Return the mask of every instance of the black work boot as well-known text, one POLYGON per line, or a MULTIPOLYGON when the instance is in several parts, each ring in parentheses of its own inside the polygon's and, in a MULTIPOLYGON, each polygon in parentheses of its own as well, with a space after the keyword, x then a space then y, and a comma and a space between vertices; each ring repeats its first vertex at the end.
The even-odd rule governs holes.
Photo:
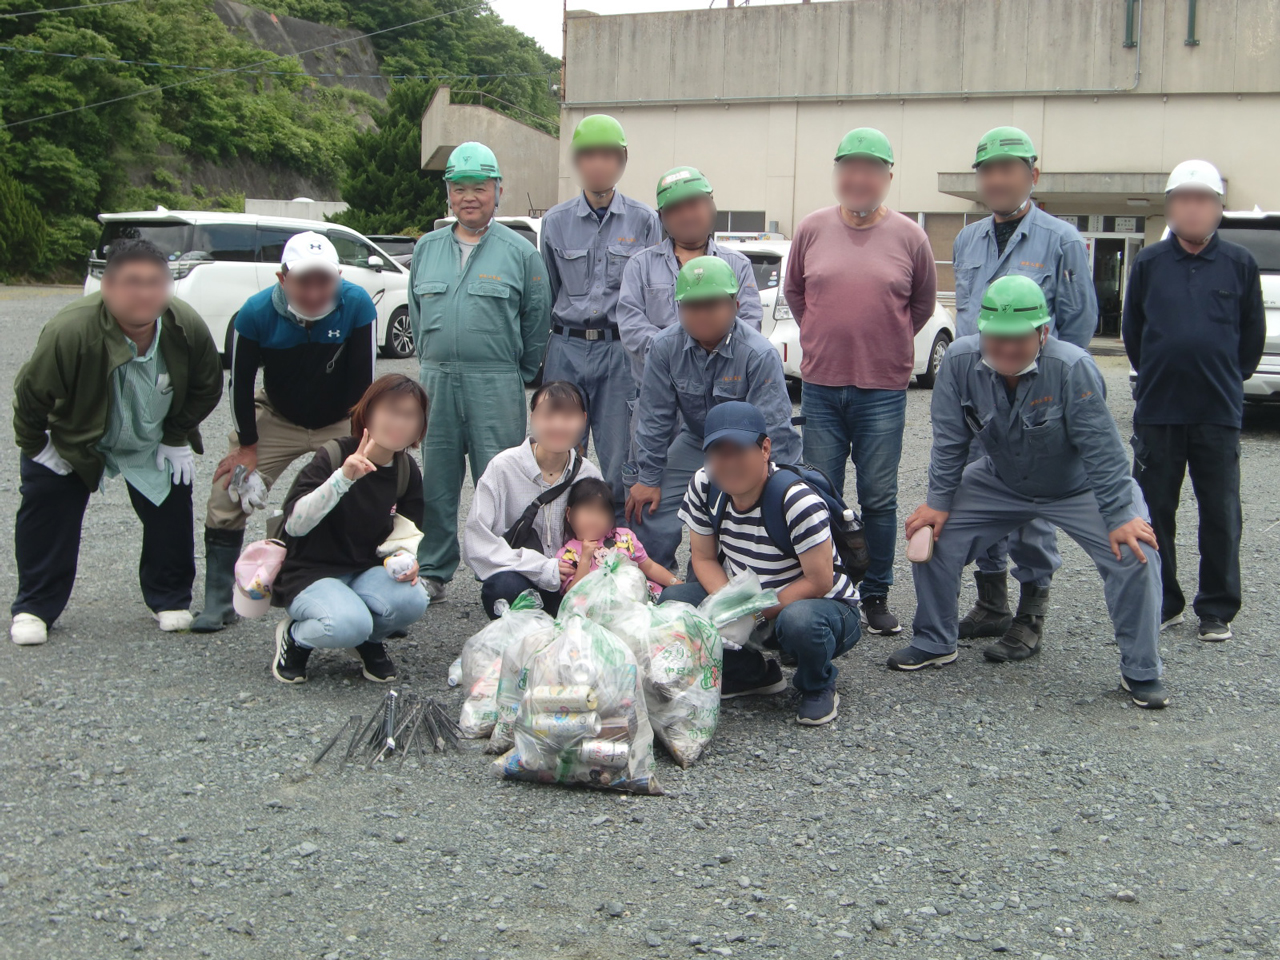
POLYGON ((978 594, 975 606, 959 621, 958 638, 965 639, 1002 636, 1011 626, 1013 619, 1008 603, 1007 574, 1003 572, 994 574, 975 569, 974 575, 978 594))
POLYGON ((232 603, 235 573, 235 564, 240 554, 245 531, 205 528, 206 571, 205 600, 204 610, 193 620, 190 630, 196 633, 218 632, 237 618, 232 603))
POLYGON ((993 662, 1003 662, 1024 660, 1039 653, 1043 634, 1044 617, 1047 613, 1050 588, 1023 583, 1021 587, 1021 593, 1017 611, 1009 628, 998 642, 984 649, 983 654, 986 659, 993 662))

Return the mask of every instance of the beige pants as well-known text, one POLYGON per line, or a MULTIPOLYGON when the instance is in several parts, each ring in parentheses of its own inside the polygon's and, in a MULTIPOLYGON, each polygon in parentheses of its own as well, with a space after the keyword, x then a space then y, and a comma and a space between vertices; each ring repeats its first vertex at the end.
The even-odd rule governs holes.
MULTIPOLYGON (((279 476, 299 457, 311 455, 330 439, 342 439, 350 436, 350 421, 345 419, 320 429, 310 430, 287 421, 271 407, 264 392, 259 390, 255 396, 256 421, 259 437, 257 445, 257 470, 269 489, 279 476)), ((231 499, 224 487, 227 478, 223 477, 213 482, 207 508, 206 527, 215 529, 236 530, 245 528, 247 518, 239 504, 231 499)), ((229 434, 229 453, 239 448, 238 434, 234 431, 229 434)))

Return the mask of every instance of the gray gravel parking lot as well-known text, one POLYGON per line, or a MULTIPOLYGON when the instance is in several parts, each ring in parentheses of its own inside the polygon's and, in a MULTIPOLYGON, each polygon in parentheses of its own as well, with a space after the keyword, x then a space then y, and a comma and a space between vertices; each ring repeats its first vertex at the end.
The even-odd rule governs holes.
MULTIPOLYGON (((1003 953, 1028 958, 1280 956, 1280 764, 1274 660, 1278 620, 1280 411, 1250 411, 1243 445, 1245 606, 1229 644, 1198 644, 1191 624, 1164 635, 1171 708, 1143 713, 1117 693, 1117 657, 1095 572, 1075 545, 1065 543, 1043 655, 1024 664, 993 667, 967 647, 954 667, 920 676, 888 673, 883 660, 897 640, 867 638, 840 662, 841 719, 824 729, 798 729, 781 698, 730 703, 706 758, 686 772, 661 760, 665 798, 638 798, 496 781, 477 749, 383 772, 311 766, 311 757, 350 713, 370 714, 380 695, 347 658, 321 654, 306 685, 286 689, 268 676, 270 623, 245 621, 215 636, 161 635, 135 584, 139 531, 119 481, 90 503, 75 596, 44 648, 0 648, 0 957, 434 958, 881 957, 948 960, 1003 953)), ((432 609, 394 649, 407 690, 459 700, 444 684, 448 664, 482 621, 475 582, 460 576, 448 603, 432 609)), ((0 288, 0 382, 9 384, 46 318, 75 295, 67 289, 0 288)), ((900 501, 909 510, 923 495, 929 446, 928 391, 910 390, 900 501)), ((16 449, 0 444, 0 531, 4 595, 12 597, 11 525, 18 502, 16 449)), ((1130 409, 1123 359, 1103 358, 1113 409, 1126 436, 1130 409)), ((913 609, 910 571, 901 559, 892 604, 906 623, 913 609)), ((1194 557, 1195 509, 1188 496, 1181 519, 1183 558, 1194 557)), ((225 402, 206 427, 215 452, 230 425, 225 402)), ((198 503, 217 459, 199 460, 198 503)))

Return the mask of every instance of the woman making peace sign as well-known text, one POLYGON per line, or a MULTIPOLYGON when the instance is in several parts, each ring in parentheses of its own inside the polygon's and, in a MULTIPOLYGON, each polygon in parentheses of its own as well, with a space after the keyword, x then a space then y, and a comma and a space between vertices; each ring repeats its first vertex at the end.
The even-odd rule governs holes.
POLYGON ((419 383, 398 373, 376 379, 351 413, 352 437, 336 442, 340 455, 336 463, 323 446, 293 482, 284 506, 286 558, 275 583, 273 604, 287 607, 288 617, 277 626, 272 674, 283 683, 304 683, 308 658, 314 648, 354 648, 362 660, 364 677, 381 683, 395 679, 396 671, 382 640, 419 619, 428 605, 427 593, 419 580, 414 537, 423 515, 422 475, 408 448, 419 445, 427 427, 428 399, 419 383), (406 546, 385 557, 394 528, 396 542, 408 536, 406 546))

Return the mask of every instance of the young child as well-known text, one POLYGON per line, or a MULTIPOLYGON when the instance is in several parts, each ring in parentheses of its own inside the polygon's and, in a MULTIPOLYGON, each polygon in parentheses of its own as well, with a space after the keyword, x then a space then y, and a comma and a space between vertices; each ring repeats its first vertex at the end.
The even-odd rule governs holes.
POLYGON ((610 551, 620 551, 635 563, 648 578, 650 591, 655 600, 665 587, 684 582, 648 556, 642 544, 629 528, 615 526, 615 504, 609 484, 598 478, 584 478, 574 483, 569 492, 565 520, 566 542, 556 555, 564 572, 566 563, 574 570, 572 576, 562 575, 562 593, 567 591, 598 566, 610 551))

